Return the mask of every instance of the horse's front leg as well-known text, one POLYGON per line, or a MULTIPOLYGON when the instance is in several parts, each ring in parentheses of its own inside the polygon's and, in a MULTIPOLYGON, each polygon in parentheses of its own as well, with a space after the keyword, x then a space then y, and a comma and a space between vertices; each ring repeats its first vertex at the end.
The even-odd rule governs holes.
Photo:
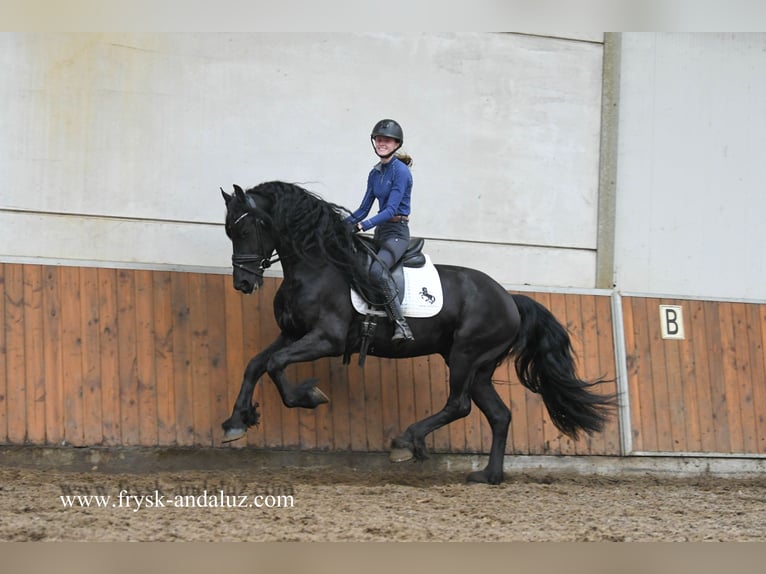
POLYGON ((313 409, 321 404, 329 402, 329 398, 316 386, 319 379, 311 378, 294 385, 289 382, 284 371, 289 364, 312 361, 324 357, 341 355, 344 349, 344 337, 331 335, 327 330, 315 329, 296 341, 276 351, 269 357, 266 367, 267 372, 275 384, 285 406, 290 408, 299 407, 313 409))
POLYGON ((257 404, 251 403, 256 383, 266 371, 266 365, 273 354, 291 341, 280 335, 273 343, 250 360, 246 368, 243 380, 236 400, 234 405, 232 414, 222 425, 224 432, 223 442, 229 442, 240 438, 245 435, 248 428, 258 424, 260 415, 257 411, 257 404))

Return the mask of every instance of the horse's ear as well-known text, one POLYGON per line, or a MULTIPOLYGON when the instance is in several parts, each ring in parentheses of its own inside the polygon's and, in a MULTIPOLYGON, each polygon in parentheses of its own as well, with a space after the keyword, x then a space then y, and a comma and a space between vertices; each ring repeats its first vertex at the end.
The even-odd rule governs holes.
POLYGON ((234 188, 235 194, 238 200, 242 203, 246 203, 246 199, 244 190, 239 186, 235 184, 234 183, 234 188))
POLYGON ((221 193, 226 204, 228 206, 232 199, 234 199, 232 195, 226 193, 223 189, 224 188, 220 188, 221 193))

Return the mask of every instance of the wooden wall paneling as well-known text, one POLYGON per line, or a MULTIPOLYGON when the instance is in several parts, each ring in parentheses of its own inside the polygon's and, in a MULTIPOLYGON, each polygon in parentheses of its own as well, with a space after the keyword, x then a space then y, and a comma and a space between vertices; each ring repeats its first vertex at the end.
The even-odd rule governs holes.
POLYGON ((36 444, 44 444, 46 440, 45 425, 45 378, 44 363, 41 359, 44 355, 44 316, 42 274, 42 268, 38 265, 27 265, 22 268, 23 282, 24 346, 25 368, 26 428, 26 441, 36 444))
POLYGON ((636 382, 637 395, 641 408, 641 427, 643 439, 640 446, 637 450, 654 451, 660 450, 661 444, 661 428, 657 421, 657 400, 656 385, 652 384, 655 379, 655 370, 651 366, 660 359, 653 353, 652 342, 652 331, 649 316, 647 310, 647 302, 643 299, 634 299, 634 325, 637 331, 636 337, 638 344, 638 360, 641 364, 640 377, 636 382))
POLYGON ((5 444, 9 442, 8 433, 8 407, 7 396, 9 376, 7 370, 7 346, 6 329, 5 310, 7 293, 6 292, 6 267, 9 265, 0 262, 0 444, 5 444))
POLYGON ((24 323, 24 304, 23 271, 21 266, 13 265, 6 265, 5 331, 6 341, 6 401, 8 410, 7 421, 8 440, 12 443, 22 444, 26 439, 26 373, 24 323))
MULTIPOLYGON (((758 418, 757 407, 754 401, 755 395, 755 387, 764 384, 763 372, 760 364, 762 360, 753 356, 751 350, 754 344, 758 344, 761 334, 758 328, 758 341, 754 340, 755 335, 752 310, 757 305, 741 303, 734 304, 736 322, 737 352, 742 359, 743 368, 739 372, 740 390, 740 397, 742 405, 742 423, 745 434, 745 448, 748 453, 757 453, 759 448, 758 431, 758 418)), ((755 327, 760 327, 756 322, 755 327)))
POLYGON ((739 394, 738 373, 739 369, 734 329, 731 303, 724 302, 719 304, 719 312, 721 340, 724 393, 726 397, 726 406, 727 412, 730 444, 728 452, 744 452, 744 439, 739 394))
POLYGON ((226 360, 227 327, 226 318, 225 296, 224 292, 226 287, 224 282, 225 276, 221 275, 207 274, 205 278, 207 298, 206 304, 208 311, 207 320, 210 390, 210 409, 209 421, 212 444, 218 446, 222 444, 223 431, 220 425, 228 417, 231 406, 228 400, 228 382, 229 372, 226 360))
POLYGON ((197 273, 188 273, 189 287, 189 327, 191 339, 191 396, 194 444, 201 445, 212 445, 211 412, 210 366, 208 325, 210 320, 207 307, 207 289, 204 275, 197 273))
POLYGON ((173 319, 174 315, 173 310, 172 279, 171 273, 166 271, 155 271, 152 275, 152 293, 154 316, 154 323, 153 327, 154 343, 153 355, 154 359, 157 420, 157 444, 164 446, 175 445, 177 440, 176 415, 175 410, 175 384, 173 339, 174 327, 173 319))
POLYGON ((136 341, 136 311, 135 274, 130 270, 117 270, 117 298, 118 306, 117 315, 118 337, 119 388, 121 435, 121 445, 140 445, 138 401, 138 375, 137 371, 138 363, 136 341))
POLYGON ((84 444, 89 445, 98 445, 104 442, 101 380, 100 307, 98 271, 96 268, 81 268, 80 273, 82 362, 83 386, 84 444))
MULTIPOLYGON (((598 329, 600 321, 606 319, 605 315, 599 314, 596 308, 596 300, 599 298, 594 295, 582 295, 580 303, 580 313, 582 324, 582 339, 585 343, 580 356, 580 363, 581 367, 580 378, 587 381, 593 381, 608 376, 615 377, 611 369, 608 375, 602 371, 600 360, 601 347, 598 329)), ((596 454, 604 452, 605 436, 608 426, 606 426, 603 432, 591 435, 583 434, 582 438, 575 443, 575 454, 596 454)), ((595 387, 591 390, 595 393, 605 393, 607 389, 595 387)))
POLYGON ((367 450, 374 452, 384 452, 388 446, 384 441, 381 389, 381 377, 379 361, 373 358, 368 357, 363 368, 358 368, 358 355, 354 355, 348 368, 358 372, 364 388, 364 410, 363 414, 367 441, 367 450))
POLYGON ((63 407, 65 439, 69 444, 76 446, 84 446, 83 387, 81 331, 81 317, 80 294, 79 269, 75 267, 58 267, 61 292, 62 348, 62 365, 63 407))
POLYGON ((351 449, 350 393, 347 369, 343 366, 341 358, 329 357, 320 360, 326 363, 329 374, 330 388, 332 404, 333 435, 332 448, 338 451, 347 451, 351 449))
MULTIPOLYGON (((738 410, 742 431, 742 452, 749 453, 757 452, 757 433, 753 403, 753 382, 752 378, 753 368, 750 358, 750 338, 752 331, 748 326, 747 304, 743 303, 731 303, 734 349, 736 356, 736 376, 732 383, 737 387, 738 403, 738 410)), ((762 378, 759 384, 763 384, 762 378)))
MULTIPOLYGON (((111 446, 122 444, 120 390, 119 336, 118 317, 117 272, 113 269, 99 268, 97 274, 98 279, 99 315, 100 332, 99 336, 102 415, 102 431, 104 444, 111 446)), ((49 342, 54 331, 47 326, 49 342)), ((47 368, 53 361, 46 360, 47 368)))
POLYGON ((155 349, 156 340, 155 336, 156 318, 154 310, 153 282, 153 272, 146 270, 137 270, 133 272, 135 285, 136 365, 136 398, 138 417, 138 443, 143 446, 156 446, 158 442, 158 401, 156 384, 155 349))
MULTIPOLYGON (((248 298, 231 289, 228 276, 220 275, 47 266, 0 264, 0 442, 93 445, 221 445, 220 423, 229 416, 248 360, 272 342, 279 332, 272 314, 272 300, 281 280, 267 277, 263 290, 248 298)), ((765 376, 766 306, 742 303, 626 297, 622 299, 634 450, 648 452, 766 453, 765 376), (662 340, 660 334, 658 305, 682 305, 686 324, 686 340, 662 340)), ((286 409, 267 375, 256 386, 255 400, 261 404, 262 424, 234 446, 372 451, 388 451, 390 441, 414 422, 442 409, 448 395, 448 371, 440 356, 401 360, 369 357, 364 370, 332 357, 287 368, 293 385, 315 375, 332 402, 315 410, 286 409)), ((553 427, 539 395, 526 391, 517 381, 511 360, 494 371, 493 382, 501 398, 510 404, 513 414, 508 454, 619 454, 619 424, 611 419, 602 433, 572 443, 553 427)), ((531 293, 569 329, 578 359, 578 373, 587 380, 615 376, 610 297, 594 295, 531 293)), ((488 452, 492 431, 476 407, 469 416, 429 435, 426 446, 436 452, 488 452)), ((597 390, 609 393, 617 387, 611 383, 597 390)))
POLYGON ((171 281, 173 313, 173 350, 174 396, 176 420, 176 444, 183 446, 190 446, 194 444, 193 394, 193 383, 191 359, 192 351, 190 317, 191 313, 188 274, 174 274, 171 281))
POLYGON ((694 317, 700 312, 695 301, 685 301, 680 303, 683 307, 683 315, 686 340, 679 341, 679 375, 685 413, 685 438, 686 442, 685 451, 690 452, 701 452, 702 429, 701 425, 700 406, 704 398, 704 391, 707 381, 700 381, 696 373, 695 340, 699 335, 692 327, 696 327, 698 323, 694 317))
POLYGON ((750 352, 751 362, 755 366, 753 370, 753 402, 756 412, 756 423, 758 440, 757 453, 766 454, 766 384, 762 383, 766 380, 766 354, 764 350, 766 346, 766 304, 750 306, 750 321, 753 331, 750 338, 750 352))
POLYGON ((720 311, 719 315, 721 331, 721 343, 723 351, 723 369, 730 440, 730 452, 735 453, 745 452, 745 437, 743 423, 743 414, 741 408, 739 374, 742 367, 741 360, 738 351, 738 338, 735 332, 734 315, 734 304, 729 302, 723 302, 719 304, 720 311))
POLYGON ((653 388, 654 399, 653 408, 655 415, 658 443, 657 449, 664 452, 671 452, 676 450, 673 435, 674 431, 671 416, 671 404, 667 380, 665 374, 666 369, 665 350, 664 342, 661 338, 659 319, 659 299, 647 298, 644 302, 646 311, 650 350, 648 357, 650 357, 650 366, 652 375, 650 384, 653 388))
MULTIPOLYGON (((686 340, 662 339, 660 333, 659 343, 662 347, 664 355, 664 376, 662 377, 665 381, 667 390, 668 410, 670 421, 670 450, 677 452, 689 452, 687 435, 689 431, 690 424, 687 420, 687 404, 684 393, 685 382, 682 377, 681 364, 681 348, 687 345, 686 340)), ((686 305, 684 301, 670 300, 660 300, 655 307, 655 316, 659 325, 659 304, 679 305, 684 309, 686 305)))
POLYGON ((720 314, 720 304, 716 302, 704 302, 705 316, 705 336, 708 343, 708 360, 712 405, 713 409, 711 416, 713 420, 716 437, 716 443, 715 452, 731 452, 730 432, 723 364, 724 358, 724 350, 722 346, 720 314))
POLYGON ((334 360, 339 369, 343 369, 348 386, 349 415, 350 423, 350 447, 352 451, 364 451, 368 450, 368 443, 366 423, 365 418, 367 401, 363 376, 363 372, 356 364, 348 365, 342 365, 342 359, 334 360))
POLYGON ((706 335, 705 304, 701 301, 689 302, 690 310, 685 328, 689 329, 690 353, 692 366, 689 371, 689 386, 694 388, 696 399, 695 403, 698 422, 699 436, 695 443, 700 451, 715 452, 717 448, 716 433, 713 415, 713 407, 711 393, 711 382, 709 364, 709 341, 706 335))

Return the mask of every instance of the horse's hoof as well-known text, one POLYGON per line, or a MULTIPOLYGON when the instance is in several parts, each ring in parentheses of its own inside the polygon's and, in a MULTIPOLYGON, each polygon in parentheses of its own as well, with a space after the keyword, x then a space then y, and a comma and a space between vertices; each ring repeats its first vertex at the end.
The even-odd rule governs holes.
POLYGON ((234 428, 230 428, 225 431, 224 436, 222 440, 223 443, 226 443, 234 441, 244 437, 246 433, 246 429, 234 428))
POLYGON ((488 476, 485 471, 476 471, 469 474, 466 478, 467 483, 489 484, 496 485, 502 483, 502 475, 499 477, 492 476, 488 476))
POLYGON ((310 394, 313 403, 317 406, 320 404, 330 403, 330 398, 317 387, 312 387, 310 394))
POLYGON ((414 458, 414 453, 408 448, 393 448, 390 452, 389 457, 390 461, 395 463, 408 461, 414 458))

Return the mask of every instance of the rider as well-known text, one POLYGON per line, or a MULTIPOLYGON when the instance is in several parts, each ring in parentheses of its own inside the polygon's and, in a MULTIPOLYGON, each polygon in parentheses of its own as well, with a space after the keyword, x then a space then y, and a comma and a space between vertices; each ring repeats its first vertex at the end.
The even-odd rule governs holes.
POLYGON ((391 119, 383 119, 375 124, 370 136, 373 148, 380 161, 371 170, 368 176, 366 191, 360 207, 345 220, 358 231, 366 231, 375 227, 374 237, 380 245, 378 257, 371 266, 370 275, 373 281, 380 286, 387 302, 386 312, 394 324, 393 342, 414 341, 410 327, 404 319, 394 283, 389 271, 400 259, 408 246, 410 235, 409 228, 410 202, 413 179, 409 168, 413 160, 408 156, 396 153, 403 144, 403 130, 397 122, 391 119), (376 198, 379 204, 379 213, 365 220, 376 198))

